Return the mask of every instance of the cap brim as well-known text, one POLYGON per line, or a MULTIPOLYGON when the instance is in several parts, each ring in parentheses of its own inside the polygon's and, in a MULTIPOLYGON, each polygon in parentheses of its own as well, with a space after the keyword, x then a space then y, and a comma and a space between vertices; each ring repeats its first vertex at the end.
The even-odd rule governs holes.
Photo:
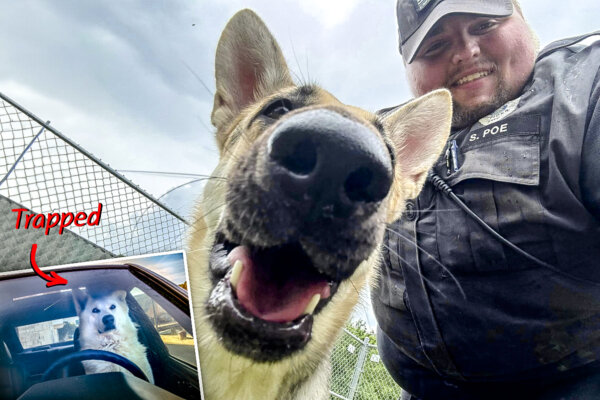
POLYGON ((456 1, 444 1, 438 4, 431 12, 415 33, 408 38, 405 43, 401 45, 401 51, 404 58, 408 64, 412 62, 423 40, 427 35, 433 26, 443 17, 449 14, 462 13, 501 17, 510 16, 513 12, 512 2, 510 0, 504 1, 489 1, 483 2, 480 0, 458 0, 456 1))

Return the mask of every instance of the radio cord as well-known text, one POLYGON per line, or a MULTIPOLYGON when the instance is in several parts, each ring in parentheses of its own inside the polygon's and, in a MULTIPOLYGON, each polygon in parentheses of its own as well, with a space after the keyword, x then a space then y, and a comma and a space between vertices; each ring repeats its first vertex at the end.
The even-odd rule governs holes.
POLYGON ((478 223, 482 227, 495 238, 503 244, 509 247, 519 254, 541 266, 561 275, 565 276, 574 280, 581 281, 586 283, 600 286, 600 283, 588 280, 571 275, 550 264, 543 261, 523 250, 502 236, 491 227, 476 214, 459 198, 454 193, 451 187, 440 177, 431 170, 428 174, 428 181, 439 191, 445 194, 451 199, 464 211, 478 223))

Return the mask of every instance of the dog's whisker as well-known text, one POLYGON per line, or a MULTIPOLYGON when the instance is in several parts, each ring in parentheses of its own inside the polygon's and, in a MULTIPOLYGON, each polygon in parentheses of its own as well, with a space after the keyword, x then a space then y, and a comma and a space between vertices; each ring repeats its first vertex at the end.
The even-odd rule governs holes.
POLYGON ((305 81, 295 50, 295 48, 293 42, 290 35, 290 44, 292 49, 292 53, 295 61, 298 68, 298 72, 300 73, 300 78, 293 70, 292 72, 296 77, 299 81, 300 84, 303 85, 305 81))
MULTIPOLYGON (((220 204, 205 212, 199 216, 195 216, 193 217, 195 222, 200 219, 204 219, 214 212, 226 206, 226 202, 224 202, 220 204)), ((237 199, 241 198, 241 195, 230 195, 228 199, 231 203, 237 201, 237 199)), ((196 229, 196 232, 202 232, 208 229, 208 226, 206 226, 202 229, 196 229)))
POLYGON ((449 209, 431 210, 422 210, 414 209, 416 210, 412 210, 416 213, 434 213, 453 212, 462 212, 462 210, 458 209, 449 209))
POLYGON ((203 252, 207 252, 211 250, 210 249, 209 247, 199 247, 199 248, 187 250, 186 253, 189 254, 190 254, 201 251, 203 252))
MULTIPOLYGON (((364 315, 369 315, 369 310, 366 308, 368 307, 363 298, 361 295, 361 292, 357 289, 355 285, 352 281, 353 280, 349 279, 350 282, 354 288, 359 297, 359 300, 357 304, 358 305, 362 308, 362 313, 363 311, 364 315)), ((365 300, 368 302, 368 299, 365 300)))
POLYGON ((221 180, 226 182, 227 180, 227 178, 215 176, 205 175, 195 174, 197 175, 189 175, 189 177, 194 178, 196 178, 193 180, 201 182, 206 181, 217 180, 217 181, 221 180))
POLYGON ((206 91, 210 96, 211 98, 214 97, 214 93, 210 89, 196 72, 193 68, 191 68, 184 60, 180 60, 188 70, 201 85, 206 91))
MULTIPOLYGON (((205 323, 209 323, 210 319, 211 318, 212 318, 214 314, 209 312, 203 313, 205 312, 200 312, 196 311, 195 314, 194 318, 196 321, 196 323, 201 322, 205 323), (202 315, 197 315, 200 314, 202 315)), ((198 342, 200 342, 201 338, 197 338, 198 342)))
MULTIPOLYGON (((212 136, 214 135, 214 130, 208 127, 204 121, 203 120, 203 119, 198 116, 197 115, 197 119, 198 121, 209 135, 212 136)), ((212 148, 204 145, 199 145, 203 148, 208 151, 212 153, 215 153, 215 149, 213 146, 212 148)))
POLYGON ((292 70, 290 71, 294 76, 295 80, 299 85, 303 85, 303 79, 299 74, 292 70))
MULTIPOLYGON (((419 245, 411 238, 403 234, 388 227, 385 227, 387 231, 394 234, 403 239, 414 245, 426 255, 430 258, 441 268, 446 271, 455 284, 460 293, 462 297, 466 300, 466 295, 462 287, 462 286, 458 280, 450 270, 438 260, 430 253, 426 251, 423 247, 419 245)), ((390 250, 389 247, 385 246, 390 250)))
POLYGON ((214 315, 211 313, 207 313, 200 316, 193 318, 196 320, 203 321, 207 321, 214 315))
MULTIPOLYGON (((245 142, 248 146, 252 146, 254 142, 254 140, 248 136, 250 133, 250 131, 247 126, 246 129, 242 129, 239 133, 239 139, 244 140, 245 142)), ((236 155, 237 154, 232 154, 234 160, 239 161, 241 158, 236 155)), ((231 146, 231 150, 229 150, 233 152, 235 150, 235 146, 231 146)))
POLYGON ((439 289, 436 286, 433 282, 421 274, 416 267, 411 264, 405 259, 392 249, 384 243, 382 243, 383 248, 384 247, 395 256, 399 258, 409 268, 418 274, 424 281, 428 283, 430 287, 444 298, 448 297, 439 289))
MULTIPOLYGON (((221 149, 222 153, 221 159, 222 158, 228 157, 235 161, 239 161, 240 157, 234 152, 234 147, 229 146, 225 146, 222 150, 221 149)), ((239 137, 245 140, 243 136, 244 136, 244 132, 243 131, 237 135, 239 136, 239 137)))
POLYGON ((305 57, 306 67, 306 71, 308 79, 308 83, 310 83, 311 79, 310 76, 310 72, 308 62, 308 56, 306 53, 305 57))
POLYGON ((201 215, 200 218, 204 219, 210 215, 212 213, 227 205, 224 203, 218 205, 206 212, 201 215))
POLYGON ((200 179, 205 180, 221 180, 225 182, 228 182, 229 179, 227 177, 223 177, 214 175, 209 175, 200 179))
POLYGON ((229 366, 228 370, 229 374, 229 381, 233 380, 232 379, 232 376, 234 372, 233 369, 233 358, 234 356, 231 352, 229 359, 229 366))
POLYGON ((360 296, 360 292, 356 287, 353 281, 351 280, 353 279, 348 279, 348 280, 354 289, 356 293, 360 296))
MULTIPOLYGON (((244 142, 250 146, 252 145, 252 140, 248 137, 248 133, 245 130, 240 133, 239 139, 244 141, 244 142)), ((240 157, 235 154, 233 154, 233 159, 237 161, 241 160, 241 157, 240 157)), ((232 152, 234 150, 233 146, 232 148, 232 152)))

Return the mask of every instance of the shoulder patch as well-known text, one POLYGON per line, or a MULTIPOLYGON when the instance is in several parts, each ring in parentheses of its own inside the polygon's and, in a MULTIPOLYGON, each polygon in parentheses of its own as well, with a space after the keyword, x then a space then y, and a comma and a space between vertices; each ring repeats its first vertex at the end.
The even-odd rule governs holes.
POLYGON ((517 107, 521 97, 519 97, 506 103, 499 108, 495 111, 488 115, 480 119, 479 122, 481 125, 486 126, 497 122, 509 115, 516 110, 517 107))

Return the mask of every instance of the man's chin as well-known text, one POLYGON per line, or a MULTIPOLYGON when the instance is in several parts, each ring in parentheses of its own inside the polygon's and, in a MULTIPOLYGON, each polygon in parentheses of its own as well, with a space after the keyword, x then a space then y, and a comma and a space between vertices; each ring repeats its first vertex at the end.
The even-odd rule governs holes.
POLYGON ((475 105, 463 105, 456 101, 453 101, 453 110, 452 129, 461 129, 472 125, 480 119, 488 115, 496 110, 506 103, 514 98, 509 91, 501 87, 497 91, 493 98, 475 105))
POLYGON ((502 105, 503 103, 498 105, 492 104, 481 105, 477 107, 468 109, 464 108, 459 105, 455 104, 454 106, 452 122, 452 129, 459 129, 467 127, 473 125, 477 121, 483 117, 490 114, 502 105))
POLYGON ((487 115, 491 114, 507 102, 511 100, 507 95, 505 98, 499 99, 483 104, 479 104, 478 106, 466 108, 455 102, 454 101, 453 107, 454 107, 452 115, 452 129, 460 129, 472 125, 479 120, 487 115))

